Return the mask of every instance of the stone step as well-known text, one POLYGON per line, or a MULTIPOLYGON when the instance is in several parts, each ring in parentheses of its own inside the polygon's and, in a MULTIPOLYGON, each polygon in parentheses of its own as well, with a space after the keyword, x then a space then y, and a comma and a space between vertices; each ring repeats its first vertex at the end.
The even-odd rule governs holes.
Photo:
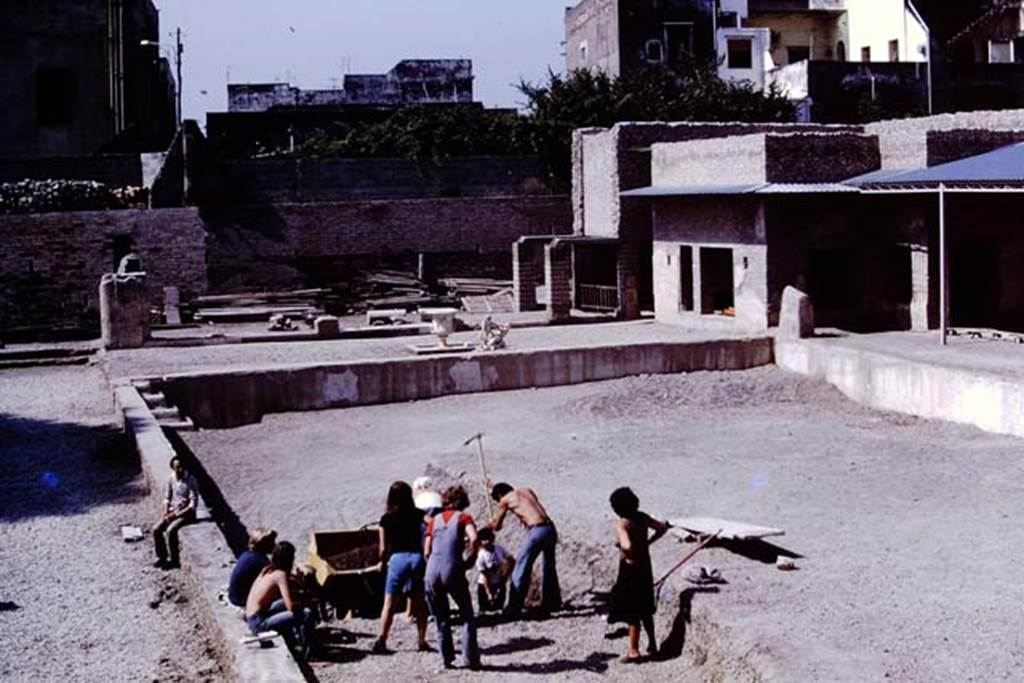
POLYGON ((178 420, 182 417, 177 407, 169 406, 165 406, 163 407, 154 407, 150 409, 153 415, 158 421, 166 419, 174 420, 178 420))
POLYGON ((166 396, 161 392, 140 392, 143 399, 150 408, 168 407, 169 405, 166 396))
POLYGON ((162 419, 158 418, 157 422, 162 428, 171 429, 178 431, 197 431, 197 428, 190 418, 186 417, 176 419, 164 418, 162 419))
POLYGON ((140 394, 148 393, 152 393, 152 383, 148 380, 137 380, 132 383, 136 390, 140 392, 140 394))

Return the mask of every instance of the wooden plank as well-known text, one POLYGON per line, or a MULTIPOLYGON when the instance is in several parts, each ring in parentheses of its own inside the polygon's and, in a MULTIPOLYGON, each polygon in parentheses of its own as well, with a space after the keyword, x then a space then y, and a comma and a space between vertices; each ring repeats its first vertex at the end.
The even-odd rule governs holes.
POLYGON ((748 523, 707 517, 690 517, 669 520, 673 527, 697 534, 706 535, 713 534, 720 530, 719 538, 730 540, 752 540, 784 535, 785 531, 781 529, 756 525, 748 523))

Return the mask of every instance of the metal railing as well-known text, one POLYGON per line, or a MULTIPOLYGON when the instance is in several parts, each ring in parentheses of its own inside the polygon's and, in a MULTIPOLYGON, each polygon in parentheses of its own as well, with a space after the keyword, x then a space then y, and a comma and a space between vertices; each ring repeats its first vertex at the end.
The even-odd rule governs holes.
POLYGON ((618 288, 614 286, 609 286, 585 284, 578 284, 577 289, 577 299, 576 306, 581 309, 591 309, 601 311, 614 311, 618 309, 618 288))

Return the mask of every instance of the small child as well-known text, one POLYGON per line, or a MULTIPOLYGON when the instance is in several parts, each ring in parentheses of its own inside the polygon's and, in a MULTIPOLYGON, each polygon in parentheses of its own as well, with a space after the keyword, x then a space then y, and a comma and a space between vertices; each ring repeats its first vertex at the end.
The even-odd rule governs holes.
POLYGON ((620 554, 620 560, 617 579, 611 593, 611 606, 608 622, 613 623, 626 623, 628 627, 628 650, 622 662, 638 662, 641 658, 639 647, 641 624, 648 636, 648 655, 657 655, 653 616, 656 610, 653 573, 648 546, 663 536, 670 527, 668 523, 656 520, 640 510, 638 497, 629 488, 623 487, 612 492, 610 499, 611 507, 620 518, 616 524, 616 539, 620 554), (648 531, 653 530, 653 534, 649 536, 648 531))
POLYGON ((499 611, 503 609, 506 601, 506 584, 515 563, 514 559, 506 549, 500 545, 496 544, 494 531, 489 527, 483 527, 478 532, 480 548, 476 564, 476 568, 479 573, 477 591, 479 611, 483 613, 489 611, 499 611))

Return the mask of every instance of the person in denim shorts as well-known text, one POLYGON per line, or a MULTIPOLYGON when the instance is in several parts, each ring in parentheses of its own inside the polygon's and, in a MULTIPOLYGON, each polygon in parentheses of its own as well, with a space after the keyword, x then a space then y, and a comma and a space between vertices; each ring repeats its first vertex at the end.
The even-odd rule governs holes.
POLYGON ((418 633, 418 648, 421 652, 430 650, 426 640, 427 615, 424 597, 424 580, 423 531, 424 513, 414 506, 412 490, 408 483, 399 481, 392 484, 388 493, 385 514, 380 518, 379 541, 381 562, 387 566, 385 589, 385 598, 380 620, 380 633, 372 648, 374 653, 388 653, 387 640, 396 610, 398 598, 403 595, 410 599, 418 633))

